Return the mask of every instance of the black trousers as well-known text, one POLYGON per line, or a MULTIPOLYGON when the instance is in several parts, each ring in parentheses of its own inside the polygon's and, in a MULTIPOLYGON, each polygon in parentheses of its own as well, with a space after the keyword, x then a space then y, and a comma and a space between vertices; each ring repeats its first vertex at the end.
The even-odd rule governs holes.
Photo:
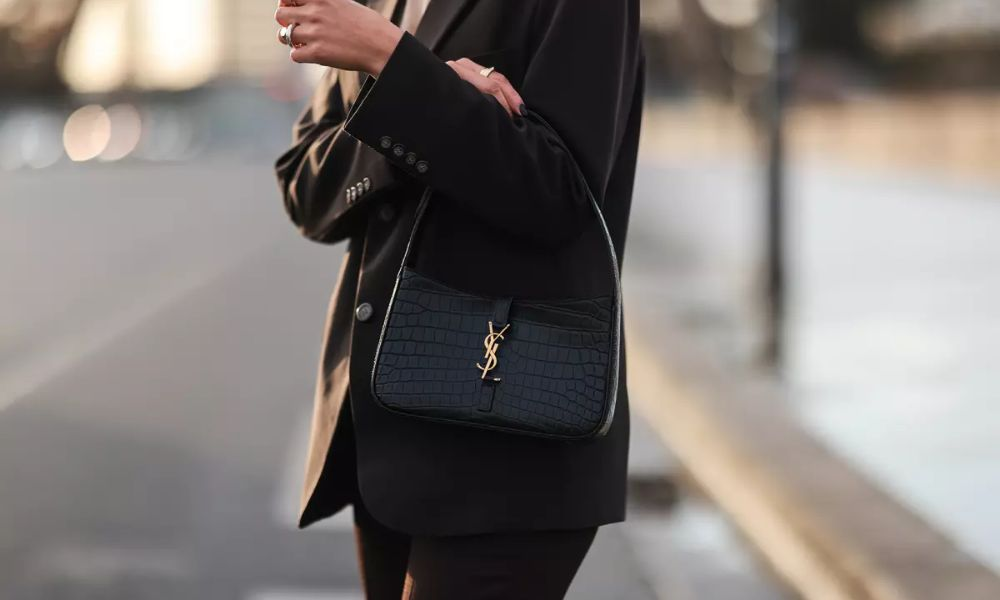
POLYGON ((366 600, 560 600, 564 597, 596 534, 596 527, 579 530, 526 532, 439 537, 410 536, 390 529, 377 522, 359 501, 354 506, 356 542, 366 600))

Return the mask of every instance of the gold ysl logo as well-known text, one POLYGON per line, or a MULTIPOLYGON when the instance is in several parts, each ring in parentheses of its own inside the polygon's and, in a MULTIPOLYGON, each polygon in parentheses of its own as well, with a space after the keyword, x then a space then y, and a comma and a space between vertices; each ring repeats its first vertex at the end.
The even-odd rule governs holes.
MULTIPOLYGON (((485 354, 484 358, 485 366, 478 363, 476 365, 482 372, 481 379, 485 380, 489 371, 493 370, 498 365, 498 360, 496 353, 499 347, 499 341, 504 339, 503 335, 510 327, 509 323, 499 332, 494 331, 494 325, 491 320, 489 323, 489 333, 484 340, 485 354)), ((500 378, 495 377, 491 379, 495 382, 499 382, 500 378)))

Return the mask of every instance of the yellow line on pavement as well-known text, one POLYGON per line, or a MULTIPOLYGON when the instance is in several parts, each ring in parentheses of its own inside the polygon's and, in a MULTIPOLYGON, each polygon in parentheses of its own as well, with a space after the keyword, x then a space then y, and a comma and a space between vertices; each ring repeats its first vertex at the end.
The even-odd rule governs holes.
POLYGON ((823 556, 796 525, 799 520, 789 518, 796 505, 781 489, 779 483, 770 479, 712 413, 692 383, 683 381, 667 368, 661 355, 645 344, 638 329, 629 326, 626 338, 628 342, 628 378, 631 404, 650 424, 672 450, 699 486, 729 517, 765 558, 778 575, 800 594, 811 600, 859 600, 871 598, 890 600, 904 598, 892 584, 872 571, 868 565, 854 564, 851 572, 864 572, 863 582, 846 580, 842 570, 830 566, 845 559, 823 556))

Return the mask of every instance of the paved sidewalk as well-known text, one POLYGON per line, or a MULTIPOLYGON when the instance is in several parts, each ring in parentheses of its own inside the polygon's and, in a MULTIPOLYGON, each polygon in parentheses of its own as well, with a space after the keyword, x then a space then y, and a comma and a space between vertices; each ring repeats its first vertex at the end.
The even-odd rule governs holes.
MULTIPOLYGON (((999 421, 996 417, 995 363, 1000 351, 1000 253, 996 233, 1000 225, 1000 186, 944 181, 929 173, 841 168, 801 161, 790 168, 789 211, 789 354, 784 379, 790 400, 788 407, 815 436, 908 507, 938 527, 979 560, 1000 571, 1000 515, 993 500, 1000 491, 999 421)), ((655 290, 658 302, 631 302, 626 317, 648 325, 668 320, 708 345, 713 358, 731 372, 755 370, 754 349, 760 338, 762 188, 760 172, 746 161, 694 160, 647 164, 639 176, 624 278, 627 297, 652 297, 646 291, 655 290)))
MULTIPOLYGON (((719 511, 689 490, 677 487, 665 477, 680 478, 679 467, 648 424, 633 411, 630 459, 630 498, 628 518, 625 523, 601 528, 594 547, 584 564, 568 596, 569 600, 790 600, 787 592, 774 581, 719 511)), ((643 392, 633 388, 631 395, 643 392)))

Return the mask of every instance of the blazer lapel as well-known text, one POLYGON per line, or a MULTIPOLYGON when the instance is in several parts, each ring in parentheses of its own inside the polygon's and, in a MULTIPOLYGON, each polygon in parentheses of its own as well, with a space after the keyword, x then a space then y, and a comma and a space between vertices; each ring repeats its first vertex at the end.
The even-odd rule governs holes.
POLYGON ((430 49, 436 51, 440 46, 449 32, 471 0, 431 0, 414 36, 430 49))

